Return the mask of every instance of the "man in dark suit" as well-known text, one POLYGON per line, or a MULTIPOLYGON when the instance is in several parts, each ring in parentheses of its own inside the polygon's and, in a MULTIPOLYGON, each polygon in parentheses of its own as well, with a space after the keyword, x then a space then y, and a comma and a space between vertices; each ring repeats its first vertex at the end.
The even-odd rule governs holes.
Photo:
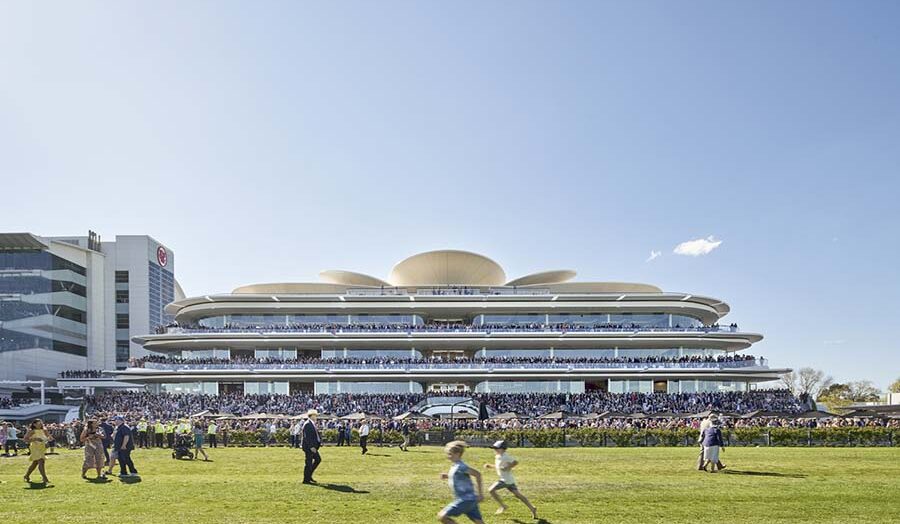
POLYGON ((314 472, 321 462, 319 451, 321 444, 320 438, 316 423, 318 412, 314 409, 310 409, 307 414, 307 419, 304 423, 301 433, 301 447, 305 455, 305 462, 303 484, 315 484, 316 482, 312 477, 314 472))
POLYGON ((131 451, 135 448, 133 431, 126 423, 123 417, 117 416, 114 420, 117 427, 114 443, 115 448, 118 452, 118 460, 120 464, 120 478, 137 476, 138 472, 135 468, 131 458, 131 451))

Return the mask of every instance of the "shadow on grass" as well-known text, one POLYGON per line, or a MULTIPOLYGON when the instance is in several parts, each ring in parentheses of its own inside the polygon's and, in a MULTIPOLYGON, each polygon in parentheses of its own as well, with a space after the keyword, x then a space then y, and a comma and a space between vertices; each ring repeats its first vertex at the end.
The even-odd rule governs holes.
POLYGON ((346 485, 334 484, 330 483, 328 484, 315 484, 315 486, 331 491, 335 491, 343 493, 360 494, 367 494, 371 492, 365 491, 357 490, 350 486, 346 485))
POLYGON ((53 488, 55 487, 52 483, 34 482, 28 482, 28 486, 22 489, 31 490, 40 490, 53 488))
POLYGON ((370 453, 366 453, 365 457, 366 456, 383 457, 390 457, 393 455, 387 454, 382 454, 370 453))
POLYGON ((526 522, 518 519, 513 519, 512 522, 519 524, 551 524, 551 522, 547 520, 542 518, 539 518, 536 520, 526 522))
POLYGON ((731 475, 759 476, 789 478, 806 478, 806 475, 802 474, 779 473, 775 472, 755 471, 747 471, 727 469, 719 473, 729 475, 731 475))
POLYGON ((119 477, 120 482, 126 484, 136 484, 142 482, 142 481, 141 477, 137 476, 135 477, 119 477))
POLYGON ((85 480, 90 483, 95 484, 106 484, 111 482, 113 481, 109 478, 105 477, 100 477, 96 478, 86 478, 85 480))

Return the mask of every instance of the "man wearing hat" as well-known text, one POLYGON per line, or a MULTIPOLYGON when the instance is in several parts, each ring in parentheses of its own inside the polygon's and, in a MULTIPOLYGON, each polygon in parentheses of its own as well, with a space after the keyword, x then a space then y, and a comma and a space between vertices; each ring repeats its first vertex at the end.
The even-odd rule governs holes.
POLYGON ((303 484, 315 484, 316 482, 312 477, 314 472, 322 461, 319 452, 321 444, 319 433, 316 424, 318 413, 316 409, 310 409, 307 413, 307 419, 304 423, 301 433, 301 447, 305 455, 305 462, 303 484))

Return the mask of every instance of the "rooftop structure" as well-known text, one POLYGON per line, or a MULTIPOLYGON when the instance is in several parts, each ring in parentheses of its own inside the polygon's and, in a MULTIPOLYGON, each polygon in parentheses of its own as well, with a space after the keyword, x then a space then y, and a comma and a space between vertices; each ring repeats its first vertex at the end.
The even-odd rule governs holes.
POLYGON ((471 392, 660 392, 745 391, 786 371, 768 368, 765 360, 742 353, 764 337, 739 330, 736 324, 720 325, 730 307, 719 299, 692 294, 666 292, 651 284, 574 281, 575 270, 543 271, 509 280, 501 265, 485 256, 464 251, 443 250, 416 254, 396 264, 385 279, 347 270, 321 271, 320 282, 261 283, 238 287, 229 293, 186 298, 169 303, 164 310, 174 321, 132 341, 161 356, 137 362, 117 375, 120 379, 148 385, 151 390, 168 392, 319 393, 356 392, 363 393, 448 391, 471 392))

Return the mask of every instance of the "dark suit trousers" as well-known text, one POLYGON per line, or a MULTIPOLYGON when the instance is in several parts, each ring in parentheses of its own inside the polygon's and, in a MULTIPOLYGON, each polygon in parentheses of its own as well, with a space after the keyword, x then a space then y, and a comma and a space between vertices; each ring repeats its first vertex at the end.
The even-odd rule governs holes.
POLYGON ((308 481, 312 480, 313 474, 322 461, 319 452, 308 449, 304 449, 305 459, 304 477, 303 480, 308 481))

